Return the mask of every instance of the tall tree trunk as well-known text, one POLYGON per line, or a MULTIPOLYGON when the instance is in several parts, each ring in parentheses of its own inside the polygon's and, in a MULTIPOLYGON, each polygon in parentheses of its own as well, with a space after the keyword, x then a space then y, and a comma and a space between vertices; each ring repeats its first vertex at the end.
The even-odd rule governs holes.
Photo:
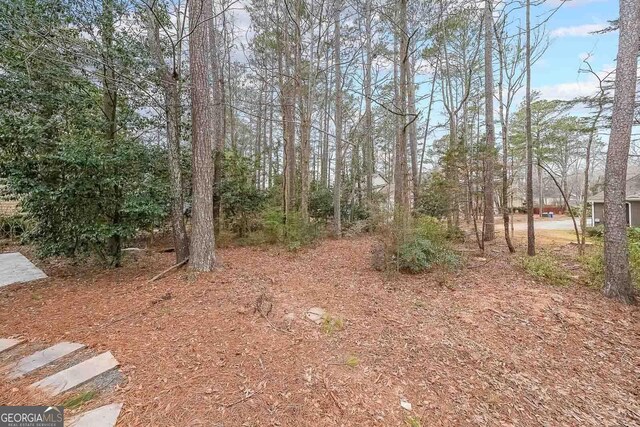
POLYGON ((282 112, 282 124, 284 144, 283 151, 283 203, 285 220, 288 224, 294 209, 295 199, 295 111, 296 96, 295 83, 292 76, 291 39, 288 21, 283 27, 281 35, 280 50, 278 58, 279 80, 281 96, 280 97, 282 112))
MULTIPOLYGON (((218 233, 221 227, 221 212, 222 210, 220 190, 223 172, 224 157, 225 135, 226 130, 225 123, 225 113, 226 109, 224 93, 225 89, 224 80, 224 68, 221 64, 220 56, 221 48, 220 48, 217 30, 214 23, 213 9, 204 11, 207 19, 212 21, 210 25, 207 25, 209 36, 210 47, 209 52, 210 57, 209 62, 211 64, 212 96, 214 106, 213 111, 213 120, 210 122, 211 130, 214 140, 214 156, 213 197, 213 219, 214 233, 218 233)), ((226 19, 223 17, 223 26, 226 26, 226 19)))
POLYGON ((526 45, 525 49, 526 63, 526 82, 525 105, 525 117, 526 151, 527 162, 526 173, 526 198, 527 220, 527 253, 530 257, 535 255, 535 238, 533 208, 533 148, 532 135, 531 112, 531 34, 530 11, 530 0, 526 0, 526 45))
POLYGON ((420 158, 418 177, 418 183, 419 187, 422 183, 422 179, 424 160, 427 144, 427 140, 429 132, 430 121, 432 108, 434 100, 434 96, 438 71, 438 63, 436 63, 435 68, 433 73, 433 77, 431 85, 431 89, 427 111, 425 126, 425 130, 420 158))
POLYGON ((273 127, 274 115, 274 94, 272 88, 270 91, 269 114, 269 131, 268 154, 268 167, 267 184, 267 188, 270 188, 272 186, 274 175, 278 174, 276 169, 274 172, 274 161, 273 157, 276 150, 274 150, 273 127))
POLYGON ((509 140, 508 136, 509 114, 508 109, 505 109, 503 89, 504 75, 504 51, 501 45, 502 41, 498 39, 499 65, 499 79, 498 83, 499 99, 499 110, 501 126, 502 150, 502 186, 501 190, 502 198, 502 211, 505 241, 510 253, 514 253, 515 249, 512 243, 509 225, 510 221, 509 210, 509 169, 508 160, 509 140))
POLYGON ((372 41, 372 0, 366 0, 365 9, 366 57, 364 82, 365 88, 365 123, 364 160, 366 179, 366 198, 370 209, 373 202, 373 176, 375 165, 375 155, 373 133, 372 91, 372 64, 373 60, 372 41))
MULTIPOLYGON (((314 73, 310 70, 306 73, 305 80, 306 84, 302 85, 303 76, 302 55, 302 36, 299 23, 302 15, 302 2, 298 1, 296 5, 296 18, 298 22, 296 26, 296 75, 300 104, 300 116, 301 120, 300 133, 300 176, 301 180, 300 201, 300 206, 301 218, 305 223, 309 221, 310 170, 309 172, 311 152, 311 95, 310 91, 312 86, 311 77, 314 73)), ((310 60, 309 65, 313 64, 313 47, 311 46, 310 60)))
POLYGON ((419 171, 417 143, 417 119, 415 93, 415 74, 409 58, 407 58, 407 66, 408 72, 407 76, 408 82, 407 86, 408 92, 408 119, 410 123, 408 127, 408 137, 410 149, 411 161, 411 172, 413 200, 413 207, 417 206, 419 195, 419 180, 418 171, 419 171))
POLYGON ((333 199, 335 236, 338 237, 342 235, 341 214, 341 191, 342 157, 342 83, 341 60, 341 25, 340 21, 341 7, 339 1, 335 9, 334 31, 334 56, 335 78, 335 142, 336 157, 335 164, 334 178, 333 199))
POLYGON ((627 303, 633 303, 635 299, 629 267, 629 256, 627 240, 626 207, 626 181, 627 167, 634 113, 637 78, 637 58, 640 45, 640 3, 636 0, 620 0, 620 17, 619 40, 615 79, 615 93, 612 114, 612 123, 605 172, 604 207, 605 232, 604 237, 605 265, 605 282, 603 291, 605 296, 627 303))
POLYGON ((591 154, 593 143, 597 136, 597 126, 604 109, 605 93, 601 81, 600 92, 598 99, 598 109, 596 115, 593 120, 591 127, 589 131, 589 136, 586 148, 585 159, 584 179, 582 197, 582 213, 580 221, 581 230, 581 234, 579 250, 580 255, 583 255, 586 241, 587 218, 586 213, 588 209, 589 184, 589 180, 591 165, 591 154))
POLYGON ((329 129, 330 107, 330 81, 329 77, 330 73, 329 64, 329 51, 328 44, 324 54, 325 58, 324 67, 325 72, 324 93, 323 129, 321 150, 320 167, 320 184, 325 188, 329 188, 329 176, 328 172, 329 166, 329 129))
POLYGON ((407 102, 408 60, 407 8, 407 0, 399 0, 399 28, 400 44, 397 59, 399 62, 399 77, 398 100, 396 107, 398 111, 399 125, 399 134, 396 141, 394 167, 394 219, 397 225, 402 229, 405 227, 409 212, 408 206, 407 181, 407 156, 406 152, 407 138, 407 128, 406 124, 407 102))
POLYGON ((258 105, 257 109, 256 128, 255 156, 254 163, 255 166, 254 179, 257 189, 262 189, 262 170, 263 166, 262 157, 263 136, 262 132, 263 128, 262 118, 263 114, 264 94, 264 83, 260 89, 258 105))
POLYGON ((210 132, 210 124, 213 117, 209 83, 209 69, 208 65, 210 45, 207 28, 213 22, 204 19, 203 11, 212 8, 211 0, 192 0, 189 4, 190 33, 189 40, 189 57, 191 80, 192 149, 193 153, 192 164, 193 197, 192 212, 192 230, 190 264, 190 268, 195 271, 211 271, 215 263, 215 245, 213 223, 213 163, 212 154, 213 142, 210 132))
MULTIPOLYGON (((102 109, 105 120, 105 138, 111 145, 112 150, 116 151, 117 107, 117 92, 113 43, 115 30, 114 15, 114 5, 113 0, 104 0, 103 5, 103 11, 100 20, 100 31, 102 39, 102 54, 103 70, 102 81, 103 85, 102 102, 102 109)), ((120 183, 114 182, 114 188, 115 202, 112 207, 111 218, 112 225, 114 229, 108 243, 108 251, 111 258, 111 264, 116 267, 121 266, 122 258, 122 237, 118 231, 121 220, 121 203, 122 191, 120 183)))
MULTIPOLYGON (((543 213, 544 207, 544 191, 543 184, 544 186, 543 179, 542 169, 539 165, 537 168, 538 191, 539 218, 540 217, 541 218, 543 213)), ((538 156, 538 162, 542 161, 541 160, 538 156)))
POLYGON ((493 64, 492 60, 493 46, 493 6, 491 0, 485 0, 484 21, 484 58, 485 90, 485 110, 486 144, 484 156, 484 215, 483 240, 490 241, 495 239, 494 204, 494 185, 493 181, 494 175, 495 126, 494 125, 493 102, 494 95, 493 78, 493 64))
MULTIPOLYGON (((226 52, 227 58, 227 73, 228 99, 228 112, 229 132, 231 148, 233 151, 237 151, 236 117, 234 108, 235 104, 235 100, 233 82, 233 74, 231 56, 231 47, 229 47, 227 42, 226 52)), ((225 18, 224 25, 225 34, 228 34, 227 29, 227 22, 225 18)), ((234 37, 232 33, 230 37, 234 37)))
POLYGON ((148 36, 151 53, 164 94, 164 98, 167 133, 168 163, 169 168, 171 207, 171 219, 173 239, 177 264, 183 261, 189 256, 189 242, 184 219, 183 184, 180 160, 180 139, 181 109, 179 85, 179 74, 175 68, 172 73, 167 66, 161 49, 159 27, 152 9, 147 12, 148 20, 148 36))

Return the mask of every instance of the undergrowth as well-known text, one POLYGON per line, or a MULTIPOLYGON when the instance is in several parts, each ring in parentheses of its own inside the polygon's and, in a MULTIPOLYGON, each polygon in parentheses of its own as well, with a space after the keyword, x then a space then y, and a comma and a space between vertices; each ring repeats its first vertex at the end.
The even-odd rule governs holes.
POLYGON ((321 328, 323 332, 327 334, 327 335, 331 335, 335 332, 340 331, 344 329, 344 321, 340 317, 329 315, 331 314, 327 313, 323 316, 321 328))
POLYGON ((415 274, 429 270, 436 266, 443 266, 447 268, 455 268, 461 265, 461 257, 450 248, 449 241, 450 234, 440 221, 435 218, 423 216, 413 219, 410 225, 402 229, 394 225, 390 225, 380 232, 378 241, 372 251, 372 265, 376 270, 389 272, 396 271, 415 274))
MULTIPOLYGON (((580 258, 580 262, 587 273, 589 285, 600 289, 604 283, 604 253, 603 230, 600 226, 592 229, 589 234, 592 238, 593 246, 587 249, 586 253, 580 258)), ((628 238, 629 256, 629 262, 632 279, 636 289, 640 290, 640 227, 628 228, 627 234, 628 238)))
POLYGON ((566 271, 549 252, 542 251, 534 256, 523 256, 519 258, 519 263, 524 270, 532 276, 541 279, 550 284, 562 286, 569 284, 571 279, 566 271))
POLYGON ((95 397, 96 393, 95 391, 87 391, 75 395, 69 398, 63 402, 62 406, 66 409, 76 409, 82 406, 91 400, 95 397))

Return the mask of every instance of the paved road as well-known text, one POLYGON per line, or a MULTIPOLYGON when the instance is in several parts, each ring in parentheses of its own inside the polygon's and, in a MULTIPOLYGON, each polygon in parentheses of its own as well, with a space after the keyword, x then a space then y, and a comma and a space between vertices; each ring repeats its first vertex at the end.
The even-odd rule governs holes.
MULTIPOLYGON (((538 219, 536 218, 534 222, 534 228, 537 230, 574 230, 573 222, 571 218, 554 220, 546 219, 538 219)), ((525 222, 518 222, 514 224, 514 229, 519 231, 526 230, 527 226, 526 220, 525 222)), ((579 227, 579 222, 577 218, 576 220, 579 227)))

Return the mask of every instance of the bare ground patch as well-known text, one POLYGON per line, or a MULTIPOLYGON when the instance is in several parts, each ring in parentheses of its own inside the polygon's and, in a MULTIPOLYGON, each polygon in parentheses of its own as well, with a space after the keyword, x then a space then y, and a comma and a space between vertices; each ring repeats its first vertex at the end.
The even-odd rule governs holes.
MULTIPOLYGON (((174 262, 171 254, 148 254, 118 270, 99 271, 86 267, 50 267, 47 273, 52 277, 39 284, 12 286, 0 291, 0 336, 21 335, 33 342, 72 341, 86 343, 93 351, 111 351, 121 364, 125 380, 108 395, 109 401, 125 402, 119 425, 136 426, 402 425, 411 417, 420 418, 423 426, 442 425, 640 425, 640 317, 637 307, 626 307, 604 299, 596 291, 576 285, 558 288, 538 283, 513 266, 500 241, 483 260, 471 258, 466 268, 458 272, 389 277, 372 269, 368 260, 372 238, 330 240, 295 254, 275 248, 233 248, 221 250, 222 267, 216 272, 196 276, 182 270, 149 285, 145 281, 174 262), (312 307, 323 307, 342 327, 327 328, 305 319, 305 312, 312 307), (412 404, 412 412, 400 407, 401 398, 412 404)), ((23 401, 13 384, 0 386, 0 401, 7 404, 23 401)), ((107 398, 96 397, 85 409, 97 406, 107 398)))

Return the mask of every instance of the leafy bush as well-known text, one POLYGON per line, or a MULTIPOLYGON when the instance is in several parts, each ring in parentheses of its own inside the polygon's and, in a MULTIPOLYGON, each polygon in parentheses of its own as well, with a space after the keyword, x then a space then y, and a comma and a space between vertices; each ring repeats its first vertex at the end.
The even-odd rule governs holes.
POLYGON ((14 239, 22 236, 27 234, 30 228, 30 224, 24 215, 20 214, 16 214, 11 216, 0 217, 0 238, 7 239, 14 239))
POLYGON ((263 212, 262 221, 262 229, 265 243, 274 244, 280 243, 286 245, 291 250, 295 250, 301 247, 313 243, 321 234, 321 226, 317 223, 311 222, 305 223, 299 213, 291 213, 285 223, 284 213, 278 208, 270 208, 263 212))
POLYGON ((311 217, 321 219, 327 219, 333 217, 333 196, 331 190, 314 182, 311 189, 309 204, 309 213, 311 217))
MULTIPOLYGON (((604 261, 603 228, 601 225, 596 228, 601 232, 592 236, 594 244, 581 258, 581 262, 588 275, 589 283, 595 287, 602 287, 604 283, 604 275, 605 265, 604 261)), ((636 288, 640 289, 640 227, 632 227, 627 230, 629 250, 629 262, 632 279, 636 288)))
POLYGON ((415 226, 416 234, 421 237, 429 240, 437 244, 442 244, 448 239, 448 231, 437 218, 429 216, 422 216, 415 219, 415 226))
POLYGON ((603 248, 601 243, 597 243, 594 247, 590 248, 581 256, 580 261, 587 274, 589 285, 596 287, 601 287, 604 282, 604 263, 603 248))
MULTIPOLYGON (((572 214, 574 217, 579 218, 582 216, 582 210, 583 210, 581 205, 577 205, 579 206, 571 206, 569 212, 567 212, 568 216, 572 214)), ((587 213, 590 215, 590 212, 587 213)))
MULTIPOLYGON (((75 49, 60 49, 55 40, 65 40, 65 45, 72 46, 80 40, 80 29, 70 28, 62 3, 47 3, 47 7, 31 2, 3 2, 3 6, 15 3, 19 8, 2 8, 1 15, 14 18, 17 12, 24 27, 38 28, 53 42, 40 45, 38 54, 25 56, 21 46, 35 41, 30 32, 6 31, 0 41, 0 67, 2 74, 0 81, 0 171, 0 177, 7 179, 9 190, 20 197, 22 210, 33 228, 27 236, 37 245, 40 255, 64 255, 97 254, 115 265, 120 264, 122 243, 144 229, 149 229, 162 223, 168 210, 165 151, 146 140, 149 119, 136 113, 143 107, 128 99, 128 91, 121 90, 117 99, 116 123, 109 123, 103 110, 103 94, 95 79, 75 67, 75 49), (113 138, 104 131, 113 125, 118 129, 113 138)), ((123 45, 118 44, 119 64, 127 63, 132 57, 123 45)), ((87 62, 81 68, 93 66, 87 62)))
POLYGON ((586 235, 590 237, 595 237, 602 238, 604 235, 604 226, 602 225, 598 225, 594 227, 588 227, 586 230, 586 235))
POLYGON ((262 213, 262 224, 266 243, 275 244, 283 240, 285 232, 284 216, 280 208, 269 208, 262 213))
POLYGON ((419 214, 439 218, 443 218, 448 215, 451 204, 451 190, 450 185, 444 175, 444 174, 434 171, 422 186, 418 200, 415 209, 419 214))
POLYGON ((437 259, 440 248, 432 241, 419 237, 415 237, 415 238, 401 245, 398 254, 398 267, 400 271, 415 273, 419 273, 430 268, 437 259))
POLYGON ((566 285, 570 282, 570 278, 566 271, 559 265, 553 255, 547 252, 541 252, 534 256, 524 256, 520 258, 520 264, 530 275, 544 280, 555 285, 566 285))
POLYGON ((260 212, 266 200, 267 196, 265 192, 257 188, 253 180, 253 171, 250 159, 241 155, 235 151, 230 150, 225 152, 223 174, 220 186, 221 201, 225 212, 229 228, 239 236, 242 237, 247 233, 259 227, 260 212))
POLYGON ((397 230, 393 226, 382 232, 380 239, 372 249, 372 264, 375 269, 381 271, 399 271, 407 273, 418 273, 426 271, 436 265, 451 267, 458 267, 461 261, 460 257, 449 248, 446 238, 448 232, 437 219, 429 217, 421 217, 416 219, 414 225, 406 230, 397 230))
POLYGON ((63 137, 56 149, 40 154, 40 165, 37 172, 32 170, 27 162, 15 162, 9 174, 9 181, 13 190, 22 196, 22 207, 28 220, 35 224, 28 238, 37 244, 41 256, 59 255, 72 256, 95 253, 116 266, 120 261, 122 241, 132 238, 141 230, 148 230, 160 225, 166 216, 168 209, 167 185, 162 172, 148 165, 165 164, 152 149, 134 141, 120 141, 113 143, 100 138, 79 135, 75 137, 63 137))
POLYGON ((289 215, 289 217, 284 227, 284 237, 283 242, 288 246, 290 250, 295 250, 312 243, 320 237, 321 231, 320 225, 314 222, 304 222, 300 214, 296 212, 289 215))

